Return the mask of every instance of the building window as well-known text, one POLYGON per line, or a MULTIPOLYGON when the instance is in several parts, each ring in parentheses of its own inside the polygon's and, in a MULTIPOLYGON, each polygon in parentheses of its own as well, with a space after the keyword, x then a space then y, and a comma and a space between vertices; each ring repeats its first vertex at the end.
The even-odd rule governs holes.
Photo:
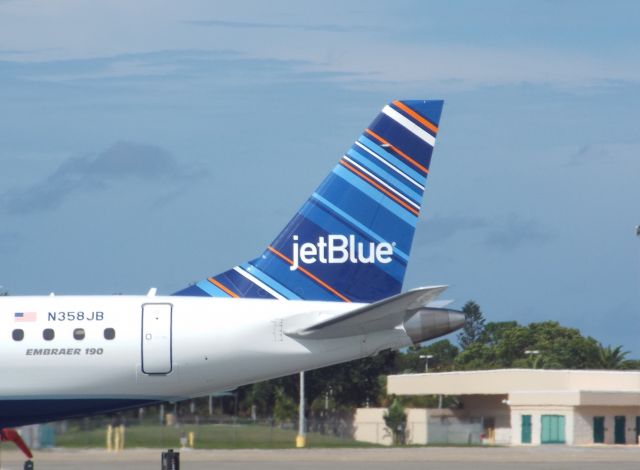
POLYGON ((74 339, 79 340, 83 340, 85 337, 85 330, 82 328, 76 328, 75 330, 74 328, 73 335, 74 339))
POLYGON ((43 337, 45 340, 50 341, 54 339, 55 335, 55 333, 53 329, 49 328, 43 330, 43 337))
POLYGON ((12 339, 15 341, 22 341, 24 338, 24 331, 21 329, 14 329, 12 333, 12 339))
POLYGON ((114 329, 112 328, 106 328, 104 331, 104 338, 108 340, 112 340, 115 338, 116 334, 114 329))

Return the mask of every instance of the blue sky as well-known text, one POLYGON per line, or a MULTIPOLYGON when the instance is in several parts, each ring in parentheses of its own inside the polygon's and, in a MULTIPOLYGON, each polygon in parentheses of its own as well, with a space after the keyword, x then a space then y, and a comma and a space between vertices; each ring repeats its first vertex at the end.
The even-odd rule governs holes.
POLYGON ((166 294, 260 254, 386 101, 401 98, 441 98, 446 101, 421 220, 405 285, 450 284, 447 296, 460 304, 475 298, 490 321, 517 320, 523 323, 553 319, 640 356, 640 241, 633 232, 640 219, 640 139, 637 128, 640 121, 640 5, 636 2, 512 1, 276 2, 38 1, 0 1, 0 285, 13 294, 78 294, 143 293, 153 285, 166 294))

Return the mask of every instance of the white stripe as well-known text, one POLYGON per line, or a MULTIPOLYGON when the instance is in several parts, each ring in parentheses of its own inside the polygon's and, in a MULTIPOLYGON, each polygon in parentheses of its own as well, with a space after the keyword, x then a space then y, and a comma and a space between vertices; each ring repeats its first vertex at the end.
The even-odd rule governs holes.
POLYGON ((346 155, 344 157, 348 162, 356 167, 361 171, 365 173, 369 176, 374 179, 379 183, 387 188, 387 189, 403 199, 408 203, 413 206, 418 210, 421 209, 419 205, 415 203, 404 195, 393 188, 380 179, 363 167, 354 161, 346 155))
POLYGON ((401 114, 389 106, 388 105, 383 108, 382 112, 390 117, 407 129, 423 140, 428 143, 433 147, 435 144, 435 138, 430 134, 418 126, 401 114))
POLYGON ((286 300, 286 298, 249 273, 242 268, 237 266, 232 269, 248 280, 261 288, 269 293, 277 299, 286 300))
POLYGON ((408 181, 416 186, 423 191, 425 190, 425 187, 404 173, 399 169, 380 156, 359 142, 355 140, 355 144, 383 163, 403 177, 408 181))

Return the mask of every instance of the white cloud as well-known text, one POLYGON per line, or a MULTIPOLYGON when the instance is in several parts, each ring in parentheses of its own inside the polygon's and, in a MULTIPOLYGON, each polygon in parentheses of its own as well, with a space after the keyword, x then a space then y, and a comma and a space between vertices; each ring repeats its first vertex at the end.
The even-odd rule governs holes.
MULTIPOLYGON (((541 46, 513 47, 508 44, 493 46, 400 38, 393 36, 394 18, 381 29, 368 28, 367 21, 382 11, 362 12, 352 15, 336 15, 337 8, 315 8, 311 13, 284 2, 277 3, 275 8, 265 8, 261 3, 245 2, 237 7, 193 1, 187 7, 173 3, 77 1, 61 2, 25 2, 0 5, 0 42, 9 53, 0 52, 0 56, 14 60, 49 60, 88 59, 165 51, 195 50, 206 51, 234 50, 243 58, 299 62, 294 68, 303 73, 328 73, 327 79, 350 83, 428 83, 457 88, 520 83, 550 84, 560 86, 589 86, 611 81, 640 81, 640 63, 622 55, 599 55, 587 49, 578 53, 575 49, 545 48, 541 46), (25 52, 19 56, 16 50, 25 52)), ((134 63, 113 72, 116 76, 154 72, 134 63)))

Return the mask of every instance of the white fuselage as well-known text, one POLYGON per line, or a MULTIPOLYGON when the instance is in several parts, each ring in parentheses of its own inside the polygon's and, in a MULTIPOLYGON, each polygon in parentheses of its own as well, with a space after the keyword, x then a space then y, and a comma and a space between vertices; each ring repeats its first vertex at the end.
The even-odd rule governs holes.
POLYGON ((0 400, 115 398, 161 400, 176 400, 235 388, 240 385, 368 356, 383 349, 407 347, 412 342, 401 327, 371 334, 333 339, 292 339, 284 332, 323 319, 328 319, 362 305, 332 302, 205 298, 201 297, 93 296, 50 296, 46 297, 0 297, 0 368, 0 400), (43 336, 46 329, 53 330, 54 338, 46 341, 43 336), (105 329, 113 329, 114 339, 105 339, 105 329), (22 330, 22 340, 13 339, 14 330, 22 330))

